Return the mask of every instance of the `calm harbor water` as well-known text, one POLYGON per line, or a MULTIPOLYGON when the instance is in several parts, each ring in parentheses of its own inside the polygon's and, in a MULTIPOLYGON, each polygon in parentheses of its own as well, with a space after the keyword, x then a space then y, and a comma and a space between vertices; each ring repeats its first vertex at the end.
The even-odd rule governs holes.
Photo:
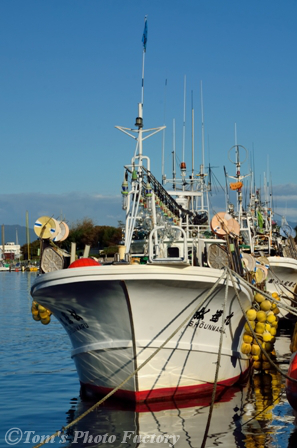
MULTIPOLYGON (((28 272, 0 272, 0 339, 1 361, 0 373, 1 379, 0 399, 1 407, 0 446, 32 447, 41 442, 43 436, 50 435, 65 427, 96 402, 81 400, 78 378, 70 353, 70 343, 60 324, 54 318, 47 327, 32 319, 30 288, 37 274, 28 272)), ((210 411, 206 402, 197 400, 184 403, 172 403, 171 409, 164 409, 153 406, 143 406, 138 412, 127 404, 108 401, 55 439, 50 446, 77 447, 154 447, 201 448, 210 411)), ((205 447, 243 448, 256 447, 266 447, 297 448, 297 429, 294 412, 287 401, 284 392, 284 380, 279 373, 273 372, 262 376, 256 375, 245 388, 231 388, 214 407, 205 447)), ((276 348, 281 369, 287 371, 289 356, 289 337, 284 334, 277 338, 276 348)))

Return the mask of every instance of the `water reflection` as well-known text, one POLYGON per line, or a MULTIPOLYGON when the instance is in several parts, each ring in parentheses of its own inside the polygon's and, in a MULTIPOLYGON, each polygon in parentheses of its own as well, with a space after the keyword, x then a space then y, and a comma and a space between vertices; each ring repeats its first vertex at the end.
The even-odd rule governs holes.
MULTIPOLYGON (((210 410, 209 400, 201 398, 185 401, 173 401, 165 403, 144 404, 133 407, 128 402, 109 400, 66 431, 68 446, 79 447, 115 447, 125 446, 133 448, 149 446, 153 448, 163 446, 200 448, 203 443, 210 410)), ((250 380, 249 384, 243 388, 227 388, 215 404, 205 445, 206 448, 213 448, 219 446, 246 448, 283 447, 296 448, 297 432, 293 411, 287 403, 284 392, 284 382, 281 375, 278 371, 272 371, 261 374, 257 372, 250 380)), ((67 414, 67 424, 75 420, 94 405, 96 401, 87 401, 80 398, 73 400, 71 408, 67 414)))
MULTIPOLYGON (((112 401, 107 402, 78 422, 67 431, 69 446, 78 447, 86 446, 95 447, 100 441, 100 446, 116 447, 125 446, 133 448, 149 446, 153 448, 162 446, 193 447, 200 447, 204 437, 210 409, 209 400, 205 399, 190 400, 174 402, 143 404, 133 408, 128 403, 112 401)), ((219 402, 214 405, 207 439, 205 447, 212 447, 222 445, 230 448, 243 446, 243 440, 245 436, 241 430, 241 423, 245 410, 249 388, 228 388, 222 395, 219 402)), ((95 402, 78 400, 68 413, 68 424, 89 409, 95 402)))

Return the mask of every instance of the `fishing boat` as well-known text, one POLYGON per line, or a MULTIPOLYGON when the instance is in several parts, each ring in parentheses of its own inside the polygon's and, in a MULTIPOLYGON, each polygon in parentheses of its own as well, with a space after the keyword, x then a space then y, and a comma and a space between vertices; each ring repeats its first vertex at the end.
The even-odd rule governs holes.
POLYGON ((9 265, 4 263, 5 262, 0 261, 0 271, 9 271, 9 265))
POLYGON ((225 170, 225 175, 235 181, 229 184, 230 190, 236 191, 236 209, 227 195, 228 213, 239 222, 240 230, 240 249, 242 253, 243 262, 250 272, 254 271, 259 277, 263 277, 266 281, 265 286, 268 292, 272 293, 276 292, 280 297, 282 304, 280 317, 296 319, 297 294, 297 250, 295 240, 296 233, 283 216, 281 226, 277 226, 274 217, 271 200, 271 195, 267 189, 268 187, 264 184, 264 200, 261 200, 260 190, 251 186, 248 205, 244 211, 243 204, 243 195, 244 179, 254 173, 241 174, 241 165, 247 158, 247 151, 245 147, 236 143, 228 152, 229 160, 236 165, 236 172, 235 176, 228 176, 225 170), (245 159, 240 161, 240 154, 245 159))
MULTIPOLYGON (((49 310, 64 327, 72 343, 71 355, 75 363, 83 393, 105 394, 113 391, 116 396, 138 402, 185 397, 193 394, 211 395, 215 386, 218 390, 245 380, 250 364, 250 357, 240 351, 245 320, 244 314, 251 306, 253 295, 250 286, 238 277, 233 277, 229 270, 210 267, 219 245, 226 245, 225 239, 209 233, 209 218, 205 210, 201 208, 201 176, 192 176, 188 182, 185 162, 180 163, 181 179, 174 179, 172 190, 168 190, 152 175, 150 157, 143 152, 143 141, 165 128, 143 129, 143 98, 143 94, 134 128, 116 127, 137 141, 131 160, 124 168, 124 180, 122 186, 123 207, 126 217, 122 243, 112 265, 102 265, 91 258, 69 259, 59 250, 54 222, 50 218, 40 219, 35 223, 41 240, 41 273, 36 279, 30 291, 34 301, 49 310)), ((235 223, 232 218, 226 225, 235 237, 235 223)))
POLYGON ((40 268, 36 265, 30 264, 28 264, 25 269, 27 271, 33 272, 37 272, 39 269, 40 268))

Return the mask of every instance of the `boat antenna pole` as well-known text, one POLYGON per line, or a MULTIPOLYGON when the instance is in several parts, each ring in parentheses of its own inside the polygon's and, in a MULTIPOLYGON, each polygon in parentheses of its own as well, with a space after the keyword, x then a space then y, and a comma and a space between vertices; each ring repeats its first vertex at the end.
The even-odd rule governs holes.
POLYGON ((194 114, 193 97, 193 90, 191 93, 192 111, 192 181, 192 191, 194 188, 194 114))
POLYGON ((186 74, 184 77, 184 104, 183 123, 183 133, 182 152, 182 161, 180 165, 182 181, 182 188, 184 191, 185 187, 186 165, 185 160, 185 131, 186 111, 186 74))
POLYGON ((27 244, 28 258, 28 262, 30 259, 30 239, 29 228, 28 211, 26 211, 26 234, 27 244))
POLYGON ((226 168, 224 165, 225 182, 225 196, 226 204, 226 208, 229 214, 230 204, 229 192, 228 183, 228 175, 227 173, 226 168))
POLYGON ((4 228, 4 223, 2 226, 2 258, 4 262, 5 259, 5 243, 4 228))
MULTIPOLYGON (((202 162, 200 168, 200 174, 201 184, 203 192, 204 192, 205 181, 204 170, 204 166, 205 160, 204 162, 205 146, 204 125, 204 115, 203 98, 202 79, 200 82, 200 88, 201 108, 201 124, 202 152, 202 162)), ((204 210, 204 196, 202 193, 202 197, 201 204, 202 210, 204 210)), ((208 193, 207 195, 207 204, 208 214, 209 212, 208 197, 208 193)))
POLYGON ((147 16, 145 16, 144 21, 144 29, 142 38, 143 46, 142 68, 142 77, 141 98, 141 103, 138 104, 138 110, 139 108, 138 114, 135 125, 136 126, 138 127, 138 150, 140 164, 142 160, 141 155, 142 157, 142 137, 143 119, 143 115, 144 93, 144 75, 145 57, 147 41, 148 28, 147 21, 147 16))
POLYGON ((204 159, 205 145, 204 128, 204 116, 203 99, 203 95, 202 84, 202 80, 200 85, 201 89, 201 115, 202 123, 201 128, 202 136, 202 171, 204 171, 204 159))
MULTIPOLYGON (((166 181, 165 170, 165 127, 163 131, 162 148, 162 185, 164 185, 165 179, 166 181)), ((166 116, 166 97, 167 83, 167 79, 165 80, 164 99, 164 124, 165 126, 166 116)))
POLYGON ((173 152, 172 150, 173 158, 173 189, 176 190, 176 182, 175 184, 176 176, 175 160, 176 154, 176 150, 175 133, 175 119, 173 119, 173 152))
MULTIPOLYGON (((240 182, 241 178, 240 174, 240 169, 241 163, 240 165, 239 147, 237 143, 237 127, 235 122, 235 130, 234 128, 235 136, 235 140, 236 160, 236 177, 238 182, 240 182)), ((237 204, 238 210, 237 208, 239 222, 241 222, 242 210, 242 189, 240 188, 238 189, 237 190, 237 204)))
POLYGON ((183 122, 183 139, 182 156, 182 160, 184 163, 185 159, 185 131, 186 113, 186 74, 184 77, 184 105, 183 122))

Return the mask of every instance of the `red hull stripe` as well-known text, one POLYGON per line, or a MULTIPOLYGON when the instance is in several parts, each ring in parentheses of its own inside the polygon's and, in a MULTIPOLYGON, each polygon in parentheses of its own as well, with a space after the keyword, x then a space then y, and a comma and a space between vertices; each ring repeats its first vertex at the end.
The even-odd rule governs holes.
MULTIPOLYGON (((123 399, 138 403, 149 402, 160 402, 168 400, 177 399, 181 400, 191 398, 196 399, 198 395, 200 400, 202 400, 205 405, 209 404, 207 398, 211 396, 213 391, 214 383, 206 383, 204 384, 174 388, 160 388, 151 390, 139 391, 131 391, 120 389, 114 394, 114 397, 123 399), (196 398, 192 397, 196 395, 196 398)), ((221 394, 228 387, 245 382, 249 369, 245 373, 237 377, 222 381, 217 386, 217 395, 221 394)), ((90 392, 96 395, 104 396, 111 392, 112 388, 101 387, 82 383, 82 388, 86 391, 90 392)))

